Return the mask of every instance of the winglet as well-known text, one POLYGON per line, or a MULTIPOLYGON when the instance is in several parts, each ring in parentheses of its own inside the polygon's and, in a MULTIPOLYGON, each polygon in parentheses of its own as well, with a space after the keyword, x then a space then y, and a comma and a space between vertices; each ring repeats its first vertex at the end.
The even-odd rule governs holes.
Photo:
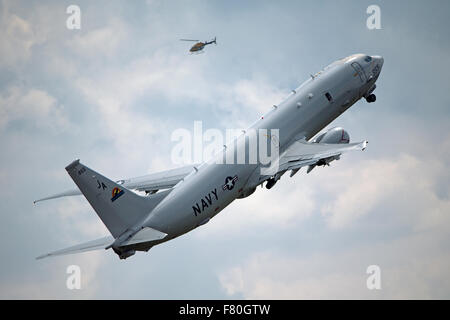
POLYGON ((366 140, 362 142, 362 151, 364 151, 366 149, 368 142, 367 140, 366 140))

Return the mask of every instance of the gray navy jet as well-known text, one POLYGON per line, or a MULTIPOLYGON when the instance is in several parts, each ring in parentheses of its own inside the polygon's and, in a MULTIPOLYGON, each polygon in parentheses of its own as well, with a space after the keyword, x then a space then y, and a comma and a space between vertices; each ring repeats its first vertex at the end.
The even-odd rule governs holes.
MULTIPOLYGON (((361 54, 355 54, 332 63, 311 77, 291 93, 287 98, 252 125, 249 129, 279 129, 279 135, 276 141, 278 155, 274 172, 262 170, 263 164, 222 164, 216 160, 227 156, 234 149, 225 147, 210 160, 198 165, 191 165, 135 178, 113 181, 89 168, 78 160, 73 161, 65 168, 79 189, 60 193, 34 202, 68 196, 83 194, 112 235, 110 236, 43 255, 38 258, 75 253, 99 249, 112 249, 122 260, 132 256, 137 251, 148 251, 151 247, 182 235, 206 223, 236 199, 249 197, 258 186, 265 184, 268 189, 272 188, 285 172, 289 171, 291 177, 302 167, 307 167, 307 173, 317 166, 329 165, 331 161, 338 160, 343 153, 352 150, 365 150, 367 142, 350 143, 349 135, 344 129, 337 127, 317 135, 324 128, 361 98, 370 103, 377 100, 373 92, 384 62, 383 57, 361 54), (146 195, 141 195, 133 191, 145 191, 146 195)), ((237 145, 246 143, 246 131, 234 141, 237 145)))

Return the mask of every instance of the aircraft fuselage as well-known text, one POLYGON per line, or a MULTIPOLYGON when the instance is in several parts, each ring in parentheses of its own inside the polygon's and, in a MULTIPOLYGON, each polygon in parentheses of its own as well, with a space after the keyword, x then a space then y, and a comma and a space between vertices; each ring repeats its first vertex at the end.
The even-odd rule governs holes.
MULTIPOLYGON (((252 125, 249 129, 279 129, 279 153, 285 150, 295 141, 302 138, 309 140, 360 99, 370 94, 374 88, 383 64, 383 57, 358 54, 336 61, 313 76, 290 94, 287 98, 252 125)), ((254 188, 261 183, 255 177, 260 168, 260 164, 217 164, 217 159, 213 158, 202 165, 173 188, 169 195, 161 201, 141 225, 151 227, 166 233, 168 237, 159 242, 164 242, 179 236, 207 222, 236 199, 242 197, 246 193, 251 193, 254 188)), ((224 158, 227 152, 233 152, 233 148, 225 148, 215 156, 224 158)), ((237 145, 245 143, 245 133, 236 139, 237 145)), ((136 250, 145 250, 149 248, 144 245, 136 250)))

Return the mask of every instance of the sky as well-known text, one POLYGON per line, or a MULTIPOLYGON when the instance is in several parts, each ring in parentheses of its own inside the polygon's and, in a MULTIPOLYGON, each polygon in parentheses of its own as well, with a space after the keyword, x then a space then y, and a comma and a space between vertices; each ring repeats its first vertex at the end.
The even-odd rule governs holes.
POLYGON ((449 106, 450 42, 448 30, 450 3, 446 1, 203 1, 0 1, 0 183, 4 186, 0 196, 0 299, 427 299, 450 299, 450 175, 448 167, 450 161, 449 106), (360 101, 328 126, 343 126, 353 141, 369 140, 366 151, 350 153, 325 168, 317 168, 308 175, 302 170, 290 179, 287 174, 270 190, 260 188, 250 197, 235 201, 207 224, 185 235, 122 261, 110 250, 36 260, 38 255, 105 236, 109 233, 83 197, 71 197, 32 205, 35 199, 76 187, 63 168, 76 158, 111 179, 132 177, 175 167, 171 162, 171 134, 178 128, 193 130, 194 121, 203 121, 203 129, 245 128, 285 97, 294 88, 331 62, 355 53, 384 56, 384 65, 376 88, 377 102, 370 104, 360 101), (217 43, 198 55, 188 55, 190 43, 178 41, 182 38, 209 40, 216 35, 217 43), (77 4, 81 11, 81 29, 72 31, 66 27, 68 5, 77 4), (79 265, 81 272, 81 290, 69 290, 66 285, 69 265, 79 265), (381 11, 381 29, 367 29, 367 6, 377 4, 381 11), (381 289, 367 289, 367 267, 377 264, 381 272, 381 289))

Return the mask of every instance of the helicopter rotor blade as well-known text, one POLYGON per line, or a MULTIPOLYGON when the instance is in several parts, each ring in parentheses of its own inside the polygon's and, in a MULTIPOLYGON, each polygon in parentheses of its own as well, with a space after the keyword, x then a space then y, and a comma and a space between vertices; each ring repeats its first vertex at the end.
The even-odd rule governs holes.
POLYGON ((180 39, 180 41, 199 41, 199 40, 185 39, 180 39))

